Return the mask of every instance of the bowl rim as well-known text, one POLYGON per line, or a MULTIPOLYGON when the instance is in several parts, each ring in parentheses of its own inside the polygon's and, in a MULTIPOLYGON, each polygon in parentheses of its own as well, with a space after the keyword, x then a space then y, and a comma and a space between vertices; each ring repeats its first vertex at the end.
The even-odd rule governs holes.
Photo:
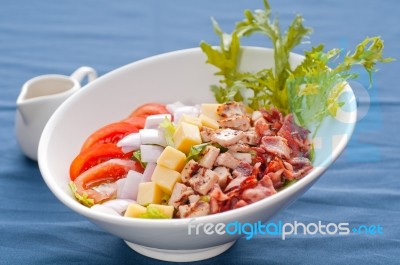
MULTIPOLYGON (((78 202, 63 190, 51 175, 51 173, 46 165, 46 152, 51 134, 55 126, 58 117, 74 100, 77 96, 73 95, 64 102, 60 106, 51 117, 45 127, 40 139, 38 151, 38 165, 43 178, 46 184, 58 200, 72 210, 86 217, 91 220, 96 220, 100 219, 104 222, 127 226, 146 226, 150 225, 156 228, 167 228, 173 226, 187 226, 189 222, 217 223, 226 220, 234 220, 236 216, 244 216, 249 215, 257 210, 261 206, 271 206, 281 201, 306 187, 316 181, 339 156, 344 150, 354 131, 356 123, 347 123, 345 130, 346 137, 341 137, 339 142, 336 143, 336 148, 332 150, 332 154, 330 159, 325 159, 319 167, 314 167, 312 171, 299 181, 269 197, 240 208, 230 210, 225 212, 193 218, 173 219, 152 219, 128 218, 121 216, 115 216, 110 214, 94 211, 78 202)), ((84 86, 87 88, 76 92, 84 91, 102 81, 111 78, 117 72, 124 71, 131 67, 149 63, 172 56, 190 54, 196 52, 201 52, 201 48, 196 47, 164 53, 152 56, 136 61, 130 63, 115 69, 84 86)), ((264 52, 271 53, 274 49, 251 46, 242 46, 243 50, 264 52)), ((295 53, 291 53, 291 58, 296 59, 303 59, 305 56, 295 53)), ((352 122, 356 120, 357 110, 355 107, 355 111, 350 112, 352 122)), ((347 84, 348 91, 354 95, 353 89, 347 84)), ((356 104, 355 102, 350 104, 356 104)))

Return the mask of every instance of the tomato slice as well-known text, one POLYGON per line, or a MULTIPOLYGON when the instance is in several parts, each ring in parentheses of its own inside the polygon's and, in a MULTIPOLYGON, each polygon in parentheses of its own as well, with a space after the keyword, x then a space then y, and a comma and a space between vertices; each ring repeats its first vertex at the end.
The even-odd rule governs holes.
POLYGON ((143 128, 137 121, 135 125, 133 122, 128 122, 123 121, 119 122, 112 123, 101 128, 97 130, 88 137, 81 148, 81 153, 87 149, 96 144, 112 143, 116 143, 125 136, 131 133, 137 132, 143 128))
POLYGON ((145 118, 151 115, 162 114, 169 114, 169 113, 164 104, 156 103, 148 103, 143 105, 142 105, 137 108, 131 113, 129 117, 141 117, 145 118))
POLYGON ((131 160, 116 159, 112 159, 95 166, 82 173, 73 181, 77 190, 73 191, 78 194, 77 198, 86 198, 81 202, 89 206, 88 199, 93 201, 94 204, 116 197, 117 190, 117 186, 115 182, 119 179, 124 178, 128 174, 129 170, 134 170, 140 172, 144 172, 139 162, 131 160), (101 184, 106 184, 104 189, 102 191, 98 186, 101 184), (98 187, 96 190, 92 188, 98 187))
POLYGON ((146 119, 147 118, 141 117, 129 117, 131 118, 127 118, 121 121, 124 122, 129 123, 135 126, 139 129, 143 129, 145 125, 146 119))
POLYGON ((110 159, 115 158, 131 158, 132 153, 125 154, 113 143, 107 143, 101 144, 94 145, 81 152, 72 162, 70 166, 70 179, 75 180, 81 173, 94 166, 110 159))

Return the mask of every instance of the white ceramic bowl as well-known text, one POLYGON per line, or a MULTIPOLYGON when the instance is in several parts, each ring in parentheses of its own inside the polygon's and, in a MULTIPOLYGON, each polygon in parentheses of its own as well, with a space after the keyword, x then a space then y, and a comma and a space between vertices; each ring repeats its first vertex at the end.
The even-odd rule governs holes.
MULTIPOLYGON (((272 196, 245 207, 214 215, 191 219, 155 220, 126 218, 99 213, 83 206, 75 200, 68 187, 70 163, 79 151, 82 143, 90 133, 104 125, 124 118, 138 105, 148 102, 157 102, 170 103, 178 100, 187 104, 215 102, 209 88, 211 84, 216 84, 218 80, 214 75, 216 68, 205 63, 206 58, 200 49, 195 48, 160 55, 129 64, 105 75, 91 83, 64 102, 47 123, 40 141, 38 154, 40 170, 47 185, 59 200, 74 211, 84 216, 100 227, 114 235, 125 240, 130 247, 141 254, 158 259, 172 261, 191 261, 209 258, 226 251, 241 235, 217 234, 208 235, 201 231, 199 235, 188 233, 188 226, 200 223, 225 224, 237 221, 241 223, 262 221, 263 223, 296 200, 299 196, 309 189, 333 161, 338 157, 345 147, 354 129, 356 117, 356 110, 353 91, 347 86, 346 108, 353 111, 339 111, 337 119, 326 119, 316 137, 316 157, 313 171, 300 181, 288 188, 272 196)), ((240 68, 251 71, 273 66, 273 51, 265 48, 245 47, 243 52, 240 68)), ((291 60, 292 65, 300 63, 303 57, 292 53, 291 60)))

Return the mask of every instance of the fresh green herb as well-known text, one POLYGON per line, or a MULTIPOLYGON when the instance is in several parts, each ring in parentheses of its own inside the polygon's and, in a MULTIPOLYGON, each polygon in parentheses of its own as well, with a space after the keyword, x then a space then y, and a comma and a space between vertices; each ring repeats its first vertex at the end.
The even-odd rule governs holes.
POLYGON ((203 143, 201 144, 200 144, 192 146, 187 157, 187 161, 193 160, 197 161, 199 160, 202 153, 206 147, 207 146, 211 144, 207 143, 203 143))
POLYGON ((94 200, 88 197, 89 196, 85 193, 82 194, 82 195, 78 193, 77 188, 74 182, 72 181, 69 182, 69 187, 72 192, 77 200, 83 204, 84 205, 88 207, 90 207, 94 205, 94 200))
POLYGON ((143 162, 141 158, 141 151, 140 149, 138 150, 134 152, 133 151, 132 158, 133 159, 139 162, 143 168, 146 168, 147 164, 148 163, 143 162))
POLYGON ((168 146, 174 146, 173 136, 175 132, 175 127, 171 120, 166 117, 165 117, 164 121, 159 125, 159 128, 163 128, 164 130, 164 136, 166 140, 168 146))
POLYGON ((207 57, 207 63, 213 65, 219 69, 215 74, 222 76, 220 84, 210 87, 217 101, 221 103, 234 100, 243 102, 254 110, 261 108, 268 108, 271 104, 285 114, 293 112, 296 120, 299 125, 309 128, 318 128, 323 119, 329 115, 335 116, 338 108, 344 105, 338 100, 346 84, 346 80, 356 78, 357 74, 351 72, 353 66, 360 65, 365 68, 370 76, 375 70, 376 62, 390 62, 392 58, 383 58, 383 42, 379 37, 367 38, 357 46, 353 54, 348 53, 337 67, 331 69, 329 63, 339 56, 340 50, 334 49, 324 53, 322 44, 305 53, 305 60, 293 70, 289 62, 290 52, 306 38, 313 30, 304 26, 302 16, 297 15, 285 32, 281 31, 277 17, 271 19, 271 9, 267 0, 264 0, 264 10, 244 11, 244 20, 236 24, 234 31, 230 34, 224 33, 214 19, 213 26, 216 33, 220 38, 220 48, 215 48, 204 42, 199 45, 207 57), (274 67, 263 69, 255 73, 239 72, 239 66, 241 54, 240 39, 245 36, 252 36, 255 32, 266 36, 271 40, 274 50, 274 67))
POLYGON ((388 62, 392 60, 391 58, 382 58, 383 46, 383 41, 377 36, 372 38, 367 38, 357 46, 354 53, 345 55, 343 62, 339 63, 335 68, 330 68, 328 65, 331 61, 339 57, 340 49, 333 49, 327 52, 323 51, 324 46, 320 45, 305 53, 305 60, 287 77, 286 86, 288 95, 290 110, 294 115, 298 124, 305 127, 314 127, 318 128, 325 117, 330 115, 334 117, 339 109, 344 103, 340 102, 339 98, 347 83, 347 80, 357 78, 358 74, 351 72, 354 66, 359 65, 363 66, 370 76, 370 82, 372 82, 372 72, 376 71, 375 66, 377 62, 388 62))
POLYGON ((156 207, 152 206, 147 206, 147 211, 139 216, 140 218, 155 219, 165 219, 169 218, 156 207))

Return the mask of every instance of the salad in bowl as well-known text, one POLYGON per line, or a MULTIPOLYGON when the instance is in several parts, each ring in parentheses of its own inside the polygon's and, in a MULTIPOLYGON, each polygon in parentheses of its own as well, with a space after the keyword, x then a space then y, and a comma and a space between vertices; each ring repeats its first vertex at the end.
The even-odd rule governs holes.
POLYGON ((308 137, 309 131, 296 124, 292 114, 284 115, 275 108, 252 111, 241 102, 230 101, 222 104, 213 104, 205 103, 198 106, 186 106, 179 102, 165 105, 158 103, 147 103, 134 110, 127 119, 104 126, 93 133, 84 143, 78 156, 72 161, 70 169, 70 188, 79 202, 95 210, 138 218, 191 218, 214 214, 242 207, 270 196, 305 176, 313 168, 311 162, 311 143, 308 137))
POLYGON ((218 48, 202 41, 200 48, 177 51, 152 57, 126 65, 95 80, 64 102, 51 117, 44 130, 39 144, 38 159, 41 172, 48 187, 62 203, 112 234, 122 239, 135 251, 154 258, 172 261, 191 261, 204 259, 220 254, 232 246, 241 235, 221 231, 210 233, 200 227, 218 227, 230 223, 263 223, 293 202, 313 185, 344 149, 354 129, 356 120, 356 105, 353 93, 346 80, 357 77, 352 68, 359 65, 370 73, 374 71, 376 63, 391 60, 383 57, 383 41, 378 37, 367 38, 358 45, 353 53, 346 54, 342 62, 333 67, 330 62, 340 56, 340 50, 324 51, 322 44, 300 55, 289 52, 312 31, 304 26, 301 16, 296 16, 286 32, 281 32, 278 22, 271 20, 269 4, 265 1, 264 10, 246 11, 244 20, 238 23, 231 34, 225 33, 214 20, 214 28, 221 40, 218 48), (242 38, 260 33, 271 39, 273 48, 243 47, 240 43, 242 38), (191 233, 193 226, 200 228, 191 233))

